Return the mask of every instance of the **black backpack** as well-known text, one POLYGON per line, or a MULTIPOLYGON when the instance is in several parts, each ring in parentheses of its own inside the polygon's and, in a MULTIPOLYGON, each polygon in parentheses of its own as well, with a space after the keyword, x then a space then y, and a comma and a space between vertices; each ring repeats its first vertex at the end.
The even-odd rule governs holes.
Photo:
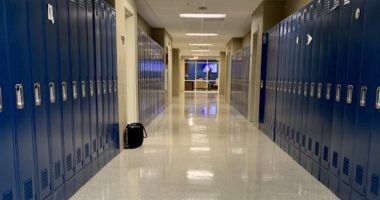
POLYGON ((147 138, 147 133, 142 123, 133 123, 128 125, 127 125, 124 142, 125 142, 125 148, 128 149, 133 149, 141 146, 143 143, 144 138, 147 138))

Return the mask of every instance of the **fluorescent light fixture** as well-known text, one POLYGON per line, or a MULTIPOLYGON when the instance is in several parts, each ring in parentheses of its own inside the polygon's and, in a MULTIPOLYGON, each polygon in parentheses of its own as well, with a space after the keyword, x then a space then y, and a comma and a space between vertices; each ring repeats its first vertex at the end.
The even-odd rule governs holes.
POLYGON ((205 50, 199 49, 201 50, 190 50, 193 52, 210 52, 210 50, 205 50))
POLYGON ((202 44, 198 43, 200 44, 189 44, 189 46, 213 46, 213 44, 202 44))
POLYGON ((186 33, 187 36, 218 36, 218 34, 214 33, 186 33))
POLYGON ((179 15, 181 16, 179 17, 184 18, 190 18, 207 19, 222 19, 226 18, 226 14, 196 14, 184 13, 179 15))

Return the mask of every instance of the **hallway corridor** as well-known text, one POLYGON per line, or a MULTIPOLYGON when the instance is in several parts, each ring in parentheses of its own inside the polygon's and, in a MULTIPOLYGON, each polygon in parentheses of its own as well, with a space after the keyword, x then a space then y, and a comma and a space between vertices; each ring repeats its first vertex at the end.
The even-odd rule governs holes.
POLYGON ((78 191, 71 199, 75 200, 94 199, 127 200, 215 200, 219 199, 232 200, 257 199, 268 200, 310 200, 314 199, 323 200, 330 200, 337 199, 334 194, 326 188, 263 134, 215 94, 203 94, 191 93, 174 100, 173 104, 169 107, 147 127, 148 135, 142 148, 134 150, 126 150, 121 153, 106 166, 78 191))

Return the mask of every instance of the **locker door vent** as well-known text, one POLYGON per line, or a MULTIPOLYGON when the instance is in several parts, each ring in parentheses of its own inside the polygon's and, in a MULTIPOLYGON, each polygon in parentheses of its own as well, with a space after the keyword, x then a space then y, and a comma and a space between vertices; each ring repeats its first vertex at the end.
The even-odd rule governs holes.
POLYGON ((319 152, 320 144, 319 142, 315 142, 315 153, 314 151, 315 156, 319 156, 319 152))
POLYGON ((54 166, 55 168, 55 180, 59 179, 61 176, 61 161, 57 161, 54 166))
POLYGON ((349 169, 350 163, 348 162, 350 162, 348 158, 344 158, 343 165, 343 172, 345 175, 349 175, 349 169))
POLYGON ((87 0, 87 11, 90 13, 92 13, 93 8, 93 4, 92 0, 87 0))
POLYGON ((27 179, 29 180, 24 181, 24 196, 25 200, 29 200, 33 198, 33 185, 32 178, 27 179))
POLYGON ((327 162, 328 161, 329 149, 327 146, 324 146, 323 156, 323 160, 327 162))
POLYGON ((2 194, 2 200, 13 200, 13 194, 12 190, 9 190, 5 192, 2 194))
POLYGON ((333 154, 333 160, 332 164, 334 168, 337 168, 338 162, 338 153, 334 151, 333 154))
POLYGON ((95 14, 98 18, 99 14, 99 8, 100 10, 99 5, 99 1, 97 0, 95 2, 95 14))
POLYGON ((363 167, 362 167, 359 165, 357 165, 356 168, 356 174, 355 179, 356 183, 359 183, 357 184, 362 185, 363 173, 363 167))
POLYGON ((85 4, 84 0, 79 0, 79 8, 84 9, 85 9, 85 4))
POLYGON ((93 141, 93 152, 94 154, 97 150, 97 146, 96 145, 97 143, 95 138, 93 141))
POLYGON ((86 145, 85 143, 85 158, 88 158, 90 153, 89 144, 88 142, 86 145))
POLYGON ((312 140, 310 137, 308 140, 308 150, 311 151, 312 149, 312 140))
POLYGON ((73 169, 73 165, 72 154, 68 154, 66 157, 66 169, 67 171, 71 171, 73 169))
POLYGON ((41 176, 40 174, 41 178, 41 189, 43 190, 47 188, 48 186, 48 173, 47 169, 45 169, 41 171, 41 176))
POLYGON ((82 162, 81 153, 81 148, 78 148, 77 151, 77 164, 80 164, 82 162))
POLYGON ((371 193, 372 193, 377 196, 378 196, 379 188, 379 176, 375 174, 372 174, 371 179, 371 184, 370 189, 371 193))

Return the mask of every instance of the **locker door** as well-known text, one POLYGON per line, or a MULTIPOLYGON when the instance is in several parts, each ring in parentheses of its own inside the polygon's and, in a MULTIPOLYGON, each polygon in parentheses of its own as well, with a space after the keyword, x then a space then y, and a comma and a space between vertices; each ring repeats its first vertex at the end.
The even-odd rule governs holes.
POLYGON ((118 101, 118 87, 117 66, 117 56, 116 35, 116 15, 115 10, 113 10, 112 15, 112 46, 112 50, 113 72, 113 77, 114 85, 113 83, 114 90, 113 95, 114 93, 114 113, 113 111, 114 117, 114 133, 114 138, 113 143, 114 141, 115 155, 116 153, 117 155, 120 150, 119 137, 119 122, 118 101))
POLYGON ((75 190, 74 179, 71 178, 74 176, 74 162, 75 148, 73 126, 73 106, 72 83, 71 73, 70 56, 70 42, 71 38, 69 36, 70 31, 69 30, 68 1, 57 1, 57 5, 60 9, 57 9, 57 19, 59 35, 60 57, 60 74, 61 84, 56 87, 61 87, 62 95, 62 105, 61 110, 62 118, 63 146, 64 154, 63 165, 63 169, 67 198, 73 194, 75 190))
MULTIPOLYGON (((321 170, 321 182, 328 186, 329 186, 329 173, 330 161, 331 143, 333 114, 335 93, 334 87, 336 84, 335 80, 336 74, 337 50, 338 31, 329 31, 326 59, 323 64, 325 65, 326 71, 326 78, 325 83, 323 86, 324 91, 322 97, 322 113, 321 117, 323 129, 322 144, 322 156, 321 163, 323 167, 321 170)), ((327 22, 323 25, 326 26, 326 30, 332 30, 339 26, 339 15, 340 11, 339 6, 339 0, 335 0, 330 2, 328 9, 329 11, 324 13, 324 18, 327 22)))
MULTIPOLYGON (((360 66, 362 58, 363 44, 363 40, 365 17, 356 14, 356 9, 360 9, 359 13, 365 13, 365 1, 361 0, 357 1, 353 1, 352 4, 353 10, 352 14, 345 17, 350 17, 351 22, 350 37, 348 56, 348 63, 346 71, 347 91, 345 101, 343 124, 343 132, 342 149, 343 163, 341 163, 341 171, 340 178, 347 184, 351 184, 351 179, 356 177, 353 176, 354 170, 361 171, 358 175, 361 176, 364 166, 362 165, 355 166, 353 160, 355 151, 355 128, 357 117, 357 110, 359 105, 360 89, 359 82, 360 66)), ((344 190, 339 192, 345 192, 344 190)))
POLYGON ((276 88, 275 86, 276 90, 277 97, 275 101, 276 107, 274 115, 275 115, 275 131, 277 136, 277 143, 281 148, 285 139, 282 128, 282 113, 283 105, 282 107, 283 99, 283 95, 281 91, 280 93, 280 86, 282 81, 284 77, 283 72, 284 74, 284 69, 283 65, 284 61, 284 55, 283 53, 285 48, 284 38, 284 34, 285 24, 282 22, 279 26, 279 37, 278 35, 279 43, 279 48, 278 63, 277 67, 278 67, 277 75, 275 78, 276 82, 277 80, 276 88))
POLYGON ((107 79, 108 93, 108 122, 106 134, 106 140, 107 148, 109 148, 111 144, 111 126, 113 122, 112 119, 113 104, 112 83, 112 30, 111 11, 110 6, 107 6, 106 18, 107 28, 106 27, 107 33, 107 76, 106 81, 107 79))
POLYGON ((269 62, 269 58, 270 54, 269 49, 269 33, 267 32, 263 34, 262 39, 262 44, 261 71, 260 93, 259 110, 259 123, 265 123, 265 116, 266 100, 267 99, 266 94, 266 83, 267 79, 266 78, 267 74, 267 70, 269 62))
POLYGON ((107 32, 107 19, 108 15, 107 10, 107 5, 104 3, 102 3, 102 13, 101 24, 102 44, 101 48, 102 54, 101 60, 102 58, 102 69, 103 91, 103 124, 102 141, 104 152, 107 148, 108 150, 107 137, 108 133, 109 117, 109 105, 108 84, 108 68, 107 53, 108 49, 107 32))
POLYGON ((43 21, 44 17, 42 14, 42 9, 45 9, 45 4, 40 1, 30 0, 32 1, 28 1, 29 35, 29 40, 30 48, 33 49, 30 53, 30 61, 31 69, 33 98, 31 102, 33 102, 34 118, 34 129, 36 141, 35 145, 37 157, 36 163, 37 163, 36 175, 37 181, 37 196, 42 199, 51 194, 51 176, 49 143, 48 122, 48 106, 47 102, 49 102, 47 74, 45 68, 45 49, 44 34, 40 34, 44 32, 44 25, 43 21))
POLYGON ((337 194, 339 187, 339 183, 337 177, 339 172, 339 168, 343 160, 341 153, 342 136, 343 128, 342 124, 343 120, 344 109, 346 89, 346 79, 345 75, 348 55, 349 33, 347 30, 350 30, 351 23, 350 22, 351 20, 349 16, 351 15, 351 3, 345 4, 341 2, 340 10, 340 14, 339 18, 331 19, 334 21, 339 19, 338 40, 337 54, 336 75, 336 85, 331 87, 335 90, 334 105, 333 119, 332 130, 332 135, 331 139, 332 143, 330 156, 331 162, 330 170, 333 174, 330 178, 330 184, 329 186, 332 191, 337 194))
POLYGON ((53 186, 54 190, 58 189, 63 183, 63 174, 62 167, 63 169, 62 158, 63 152, 62 148, 61 115, 61 104, 62 96, 60 76, 59 56, 58 45, 58 26, 55 20, 57 19, 57 6, 55 1, 51 0, 45 0, 45 6, 48 5, 48 9, 44 9, 45 27, 46 53, 46 70, 48 77, 48 82, 45 86, 45 90, 48 94, 50 100, 47 102, 48 106, 48 110, 49 128, 50 136, 51 144, 50 142, 51 162, 51 174, 53 186), (48 17, 52 14, 52 18, 48 17))
MULTIPOLYGON (((75 154, 74 158, 75 164, 75 172, 78 173, 82 169, 83 163, 82 135, 82 131, 81 126, 82 122, 81 111, 81 104, 80 97, 81 99, 80 88, 81 79, 80 74, 79 53, 79 49, 78 42, 79 44, 78 29, 78 0, 70 1, 69 2, 69 25, 70 33, 70 59, 72 83, 71 84, 72 88, 73 106, 73 129, 75 148, 75 154)), ((76 185, 80 187, 83 183, 80 177, 76 176, 76 185)))
POLYGON ((101 20, 103 11, 103 7, 100 0, 95 0, 95 9, 96 7, 95 14, 94 24, 95 34, 95 50, 96 78, 96 89, 97 113, 96 118, 97 116, 97 149, 98 155, 102 154, 103 152, 102 138, 103 136, 103 97, 102 92, 103 94, 102 81, 102 53, 101 48, 103 40, 101 29, 101 20))
POLYGON ((285 70, 285 75, 282 90, 283 93, 285 98, 284 100, 283 127, 285 137, 286 135, 287 143, 286 149, 289 155, 291 155, 291 148, 292 141, 289 124, 289 117, 287 117, 290 113, 291 109, 290 107, 291 97, 289 93, 288 92, 289 87, 288 89, 289 82, 291 82, 292 72, 292 64, 291 66, 293 52, 291 40, 292 39, 293 17, 294 16, 289 16, 287 20, 288 26, 287 24, 287 29, 285 29, 286 35, 285 40, 286 38, 286 46, 288 50, 286 57, 285 70))
MULTIPOLYGON (((13 126, 16 148, 16 157, 18 184, 18 198, 23 199, 33 199, 36 193, 34 153, 33 143, 34 141, 33 133, 32 110, 32 90, 30 73, 28 44, 27 17, 27 9, 25 1, 17 0, 12 1, 2 1, 1 4, 5 6, 5 18, 8 22, 8 33, 7 44, 10 48, 8 53, 9 59, 10 81, 9 90, 7 90, 8 86, 4 87, 4 94, 8 93, 11 97, 11 107, 14 111, 13 120, 13 126), (26 47, 24 48, 16 48, 18 47, 26 47)), ((10 197, 9 193, 4 191, 0 191, 5 193, 7 197, 10 197)), ((3 101, 7 101, 6 97, 4 97, 3 101)), ((8 115, 7 118, 11 119, 8 115)))
MULTIPOLYGON (((87 10, 86 14, 87 32, 87 39, 88 71, 88 77, 89 81, 87 82, 88 86, 88 92, 90 107, 89 111, 89 115, 90 129, 89 127, 90 135, 90 159, 97 159, 97 126, 96 105, 97 107, 96 98, 96 94, 95 89, 96 79, 95 50, 95 46, 94 41, 95 43, 94 20, 94 13, 95 9, 94 1, 90 0, 87 0, 87 10)), ((96 167, 93 169, 96 170, 96 167)))
MULTIPOLYGON (((80 75, 80 80, 79 85, 80 91, 80 96, 82 107, 82 114, 81 112, 82 120, 82 137, 83 141, 82 145, 83 157, 83 163, 85 167, 90 161, 90 138, 91 134, 90 129, 90 103, 89 98, 90 94, 89 89, 89 74, 88 51, 88 44, 87 40, 88 32, 86 26, 86 15, 88 6, 85 0, 79 0, 78 17, 78 23, 79 45, 79 53, 80 75)), ((84 178, 87 179, 88 177, 84 178)))
POLYGON ((0 122, 1 120, 0 129, 0 145, 2 148, 0 155, 1 158, 8 162, 1 162, 0 167, 0 177, 2 177, 2 181, 0 181, 0 194, 3 198, 8 199, 18 199, 16 184, 16 180, 14 142, 14 136, 12 130, 12 123, 13 115, 12 110, 13 104, 11 104, 11 96, 13 95, 13 91, 12 87, 9 87, 10 66, 9 57, 8 41, 9 41, 7 26, 6 6, 4 0, 0 4, 0 68, 2 72, 0 75, 0 122))
MULTIPOLYGON (((376 200, 380 199, 379 194, 379 182, 380 168, 379 155, 380 155, 378 146, 380 139, 379 134, 380 127, 378 123, 380 117, 379 113, 380 107, 380 85, 378 78, 374 78, 379 72, 378 66, 379 61, 378 57, 380 53, 380 41, 375 39, 379 33, 379 20, 378 20, 380 5, 379 1, 373 0, 367 0, 366 21, 366 29, 364 44, 364 53, 365 57, 363 59, 362 66, 361 85, 363 86, 367 83, 367 96, 365 104, 365 107, 361 107, 359 111, 360 118, 365 118, 358 121, 358 128, 364 130, 357 133, 358 137, 363 143, 357 145, 361 147, 368 141, 368 134, 367 130, 368 122, 364 120, 368 118, 369 113, 372 113, 372 128, 370 142, 370 148, 368 161, 368 174, 364 171, 363 175, 366 175, 367 185, 365 188, 367 192, 367 198, 370 200, 376 200)), ((356 163, 359 164, 366 159, 364 152, 359 151, 356 151, 356 163), (362 161, 362 157, 364 157, 362 161)), ((357 184, 355 179, 353 186, 357 191, 357 184)), ((363 148, 365 152, 366 148, 363 148)))

